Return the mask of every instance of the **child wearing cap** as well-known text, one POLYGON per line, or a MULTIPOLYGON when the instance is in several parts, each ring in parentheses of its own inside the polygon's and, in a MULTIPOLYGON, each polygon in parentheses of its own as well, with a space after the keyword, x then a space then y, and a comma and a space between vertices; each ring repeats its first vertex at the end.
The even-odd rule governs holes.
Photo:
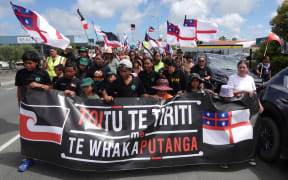
MULTIPOLYGON (((19 107, 20 105, 20 100, 23 92, 23 88, 27 86, 31 88, 41 88, 47 90, 50 88, 51 83, 49 75, 46 71, 40 68, 39 67, 40 58, 39 57, 37 53, 33 51, 27 51, 22 55, 22 59, 24 63, 24 69, 17 71, 15 79, 15 84, 17 87, 17 96, 19 107)), ((27 158, 23 160, 22 164, 18 167, 18 171, 23 172, 27 170, 33 163, 34 162, 32 158, 26 157, 27 158)))
POLYGON ((153 86, 151 87, 157 90, 157 94, 154 96, 159 98, 162 99, 169 99, 173 97, 173 96, 168 93, 167 91, 169 91, 173 89, 169 87, 169 83, 167 79, 158 79, 156 82, 156 86, 153 86))
POLYGON ((192 73, 189 78, 189 80, 187 88, 187 92, 200 93, 204 93, 203 89, 200 88, 200 83, 201 85, 202 81, 199 74, 195 73, 192 73))
POLYGON ((81 96, 88 99, 100 99, 100 98, 96 93, 97 90, 96 89, 95 83, 94 83, 93 79, 88 77, 89 78, 86 78, 82 79, 80 86, 81 86, 83 94, 82 92, 81 96))
POLYGON ((53 87, 53 88, 57 90, 64 91, 64 94, 67 95, 69 95, 68 94, 72 96, 76 95, 80 96, 81 92, 81 86, 80 88, 81 80, 79 79, 75 76, 77 72, 77 64, 74 62, 70 61, 66 63, 65 68, 64 76, 56 81, 53 87))
POLYGON ((80 79, 80 80, 84 79, 87 75, 89 60, 86 58, 80 58, 79 61, 78 70, 76 74, 76 77, 80 79))

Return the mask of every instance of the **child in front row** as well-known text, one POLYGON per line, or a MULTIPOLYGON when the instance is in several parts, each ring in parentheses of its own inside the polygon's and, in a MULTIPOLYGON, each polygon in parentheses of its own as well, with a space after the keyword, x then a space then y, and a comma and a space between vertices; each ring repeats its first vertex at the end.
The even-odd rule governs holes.
POLYGON ((60 64, 56 66, 55 65, 54 70, 57 76, 52 79, 52 84, 54 87, 55 82, 60 78, 63 77, 64 73, 64 69, 63 64, 60 64))
POLYGON ((64 94, 67 95, 75 96, 76 95, 80 96, 81 94, 81 86, 80 88, 81 80, 77 78, 76 77, 77 69, 77 65, 75 62, 71 61, 70 61, 65 64, 65 69, 64 76, 56 81, 53 87, 53 88, 57 90, 64 91, 64 94))
POLYGON ((83 94, 82 92, 81 96, 88 99, 100 99, 100 97, 96 94, 97 90, 97 87, 96 87, 93 79, 89 77, 87 78, 82 79, 81 83, 80 87, 81 86, 83 94))
MULTIPOLYGON (((27 86, 31 88, 41 88, 47 90, 50 88, 51 84, 50 78, 47 72, 39 67, 40 58, 36 52, 32 51, 27 51, 23 54, 22 59, 24 63, 24 69, 17 71, 15 79, 15 84, 17 87, 17 96, 19 107, 20 105, 20 101, 23 94, 23 89, 26 85, 27 86)), ((23 172, 27 170, 33 163, 34 162, 32 158, 28 157, 26 157, 18 168, 18 172, 23 172)))

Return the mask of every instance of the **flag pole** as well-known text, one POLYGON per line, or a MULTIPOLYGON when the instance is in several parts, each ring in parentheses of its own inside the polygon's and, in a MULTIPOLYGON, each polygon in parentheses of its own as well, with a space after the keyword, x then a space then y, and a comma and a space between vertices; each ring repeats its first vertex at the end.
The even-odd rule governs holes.
POLYGON ((94 21, 92 21, 93 28, 96 36, 97 41, 99 41, 97 33, 95 30, 94 25, 94 21))
POLYGON ((266 55, 268 45, 268 41, 267 41, 265 50, 264 54, 264 58, 266 55))

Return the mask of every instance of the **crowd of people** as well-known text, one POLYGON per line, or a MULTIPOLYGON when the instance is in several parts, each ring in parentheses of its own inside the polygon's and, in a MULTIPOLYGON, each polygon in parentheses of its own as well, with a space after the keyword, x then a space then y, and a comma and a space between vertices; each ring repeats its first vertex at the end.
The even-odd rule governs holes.
MULTIPOLYGON (((22 57, 25 68, 17 72, 15 82, 17 87, 18 103, 20 103, 23 87, 28 86, 32 88, 41 88, 46 90, 52 88, 60 91, 64 91, 65 95, 75 96, 75 95, 90 99, 100 99, 107 102, 112 102, 114 97, 151 97, 164 99, 168 99, 186 92, 203 94, 208 93, 217 96, 218 94, 212 90, 210 81, 213 76, 213 73, 207 64, 204 55, 197 58, 197 64, 194 64, 192 53, 184 53, 181 49, 177 49, 175 56, 168 52, 161 53, 157 51, 153 53, 138 52, 134 50, 113 52, 111 48, 105 50, 95 49, 95 53, 89 53, 87 47, 80 47, 78 56, 73 55, 72 50, 72 46, 69 46, 59 55, 56 48, 50 48, 48 57, 43 57, 42 64, 39 56, 36 52, 30 51, 25 52, 22 57)), ((228 83, 222 87, 219 95, 226 100, 247 92, 251 97, 255 93, 256 87, 253 78, 248 75, 248 64, 244 61, 238 62, 238 73, 229 77, 228 83)), ((18 170, 22 172, 27 170, 33 163, 32 158, 27 158, 20 166, 18 170)), ((267 78, 272 75, 266 74, 268 60, 266 59, 262 65, 257 68, 263 77, 267 78)), ((260 114, 263 109, 259 101, 260 107, 260 114)))

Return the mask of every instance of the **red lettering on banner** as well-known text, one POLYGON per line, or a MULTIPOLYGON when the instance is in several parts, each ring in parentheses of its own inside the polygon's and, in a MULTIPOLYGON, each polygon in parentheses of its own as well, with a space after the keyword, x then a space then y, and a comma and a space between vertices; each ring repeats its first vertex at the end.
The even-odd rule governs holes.
POLYGON ((82 125, 83 121, 83 119, 84 119, 86 114, 90 115, 89 114, 89 110, 80 108, 80 110, 82 113, 78 123, 78 125, 82 125))
POLYGON ((148 149, 150 154, 154 154, 156 151, 156 142, 154 137, 153 140, 153 149, 152 151, 152 146, 151 139, 149 139, 148 144, 149 149, 148 147, 148 149))
POLYGON ((140 150, 140 154, 144 153, 143 152, 143 148, 147 147, 147 140, 142 140, 141 143, 140 150))
POLYGON ((181 152, 182 151, 181 146, 181 137, 178 137, 178 140, 175 136, 174 138, 174 149, 175 153, 177 149, 178 152, 181 152))
POLYGON ((189 142, 190 141, 188 137, 185 137, 183 138, 183 149, 186 152, 190 150, 190 142, 189 142), (188 141, 188 142, 187 142, 188 141))
POLYGON ((196 150, 197 152, 198 148, 197 143, 195 136, 192 137, 191 147, 191 151, 192 151, 196 150))
POLYGON ((159 152, 162 153, 162 144, 164 140, 164 138, 157 138, 157 140, 159 143, 159 152))
POLYGON ((171 140, 171 138, 167 138, 166 147, 166 148, 165 152, 168 153, 168 149, 170 152, 173 152, 171 140))

